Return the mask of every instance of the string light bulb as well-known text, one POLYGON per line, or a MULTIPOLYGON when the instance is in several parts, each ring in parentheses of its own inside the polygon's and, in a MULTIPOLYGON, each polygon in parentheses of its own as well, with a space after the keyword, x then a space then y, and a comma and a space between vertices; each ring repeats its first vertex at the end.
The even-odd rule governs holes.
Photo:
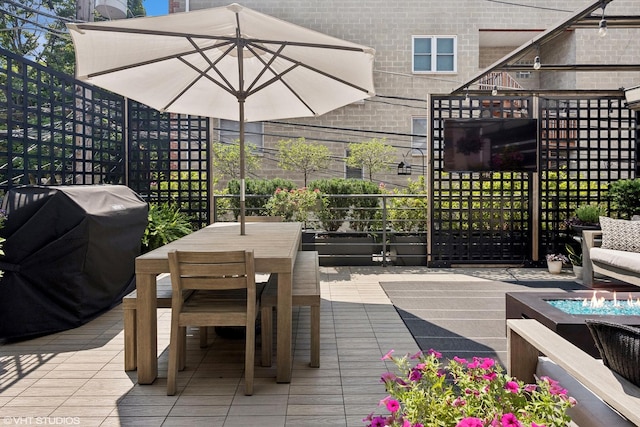
POLYGON ((602 16, 599 25, 598 35, 601 37, 605 37, 607 34, 608 29, 607 28, 607 22, 605 18, 605 14, 606 2, 602 0, 601 5, 602 3, 602 16))
POLYGON ((607 22, 605 18, 603 17, 600 21, 599 23, 599 27, 598 34, 600 37, 605 37, 607 34, 608 30, 607 26, 607 22))
POLYGON ((535 56, 533 65, 533 69, 536 70, 540 70, 541 66, 540 56, 535 56))

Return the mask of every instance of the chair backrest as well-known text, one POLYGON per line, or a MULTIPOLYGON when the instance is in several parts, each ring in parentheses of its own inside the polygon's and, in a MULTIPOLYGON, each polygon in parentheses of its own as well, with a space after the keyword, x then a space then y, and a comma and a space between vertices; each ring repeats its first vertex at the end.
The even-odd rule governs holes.
POLYGON ((245 219, 246 222, 281 222, 283 221, 283 217, 281 216, 246 216, 245 219))
POLYGON ((232 290, 247 289, 246 298, 254 302, 256 298, 255 269, 253 251, 222 251, 218 252, 178 251, 172 251, 168 254, 174 302, 182 300, 181 296, 185 290, 232 290))

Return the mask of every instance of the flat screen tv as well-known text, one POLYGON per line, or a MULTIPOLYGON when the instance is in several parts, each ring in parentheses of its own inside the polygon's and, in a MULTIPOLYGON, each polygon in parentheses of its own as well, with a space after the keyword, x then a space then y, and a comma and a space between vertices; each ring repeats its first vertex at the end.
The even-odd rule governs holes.
POLYGON ((536 119, 509 118, 474 118, 472 119, 445 119, 444 124, 444 170, 452 172, 474 171, 523 172, 533 172, 537 170, 537 137, 538 125, 536 119))

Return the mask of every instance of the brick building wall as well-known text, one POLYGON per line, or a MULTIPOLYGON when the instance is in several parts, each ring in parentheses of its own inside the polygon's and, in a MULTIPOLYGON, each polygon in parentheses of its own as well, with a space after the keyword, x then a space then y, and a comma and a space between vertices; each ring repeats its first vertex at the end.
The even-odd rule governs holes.
MULTIPOLYGON (((402 184, 407 177, 396 176, 395 164, 408 158, 417 171, 423 159, 411 155, 412 117, 424 117, 428 114, 428 94, 446 94, 480 70, 519 46, 520 42, 504 33, 504 46, 480 47, 479 30, 544 30, 554 26, 574 12, 591 4, 592 0, 525 0, 520 6, 497 2, 471 0, 427 1, 340 0, 305 1, 295 0, 244 0, 242 5, 296 24, 354 42, 373 47, 376 51, 374 78, 378 96, 364 102, 344 107, 317 118, 286 120, 290 125, 265 124, 265 153, 259 175, 266 178, 281 177, 301 180, 301 175, 277 169, 273 149, 278 140, 304 136, 310 141, 327 144, 334 158, 328 171, 311 177, 332 176, 344 177, 344 158, 349 142, 360 142, 372 137, 383 138, 396 149, 396 157, 389 160, 390 172, 374 176, 377 181, 402 184), (453 73, 413 74, 412 69, 412 35, 455 35, 457 43, 457 71, 453 73), (334 129, 309 128, 308 125, 329 127, 334 129)), ((596 28, 573 31, 560 37, 539 52, 544 61, 557 62, 599 63, 603 61, 637 63, 640 56, 640 47, 633 41, 638 39, 638 30, 610 29, 607 38, 598 38, 596 28)), ((640 83, 639 73, 548 73, 539 78, 535 75, 521 83, 524 87, 550 89, 576 89, 629 87, 640 83)), ((640 15, 640 0, 615 0, 606 10, 607 14, 622 15, 640 15)), ((188 0, 190 10, 228 5, 229 1, 211 0, 188 0)), ((170 0, 170 13, 184 11, 187 0, 170 0)))

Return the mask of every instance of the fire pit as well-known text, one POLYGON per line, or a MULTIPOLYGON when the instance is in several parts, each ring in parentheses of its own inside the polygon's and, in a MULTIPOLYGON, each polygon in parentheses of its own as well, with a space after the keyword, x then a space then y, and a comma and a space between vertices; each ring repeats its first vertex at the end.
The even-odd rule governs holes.
MULTIPOLYGON (((551 292, 515 292, 506 294, 506 318, 530 318, 535 319, 594 357, 599 357, 599 353, 585 323, 585 319, 596 319, 636 326, 640 326, 640 314, 622 314, 622 310, 612 314, 608 311, 586 311, 590 301, 594 299, 593 291, 574 291, 565 293, 551 292), (583 312, 574 313, 564 311, 556 306, 578 306, 583 312)), ((602 310, 609 310, 614 303, 614 292, 604 291, 599 291, 595 297, 596 301, 602 303, 602 310)), ((631 292, 625 301, 618 301, 617 294, 615 300, 617 304, 623 306, 628 303, 628 298, 633 299, 633 305, 639 305, 640 293, 631 292)))

